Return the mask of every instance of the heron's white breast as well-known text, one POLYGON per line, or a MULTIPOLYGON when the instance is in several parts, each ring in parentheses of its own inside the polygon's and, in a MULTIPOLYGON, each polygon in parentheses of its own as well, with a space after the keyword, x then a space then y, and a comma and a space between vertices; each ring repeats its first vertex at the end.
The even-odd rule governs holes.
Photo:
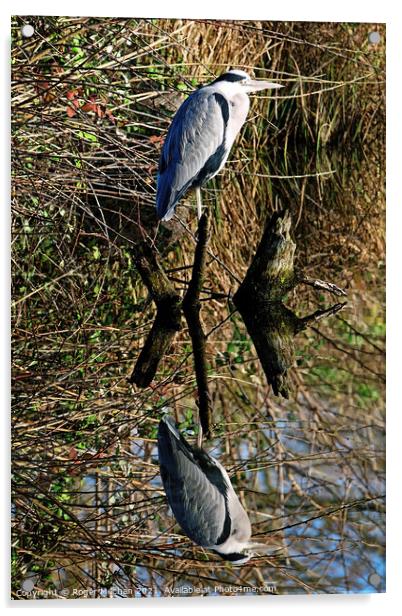
POLYGON ((222 160, 219 169, 215 172, 218 173, 225 164, 234 141, 237 136, 247 117, 250 105, 249 97, 245 92, 240 90, 241 86, 237 83, 227 82, 224 81, 210 86, 212 92, 217 92, 224 96, 228 104, 229 110, 229 117, 225 132, 225 139, 224 143, 225 149, 225 155, 222 160))
POLYGON ((249 110, 250 104, 249 97, 244 93, 238 93, 231 96, 226 96, 229 104, 229 119, 226 134, 226 143, 229 150, 245 121, 249 110))
POLYGON ((208 546, 212 549, 217 549, 219 552, 227 554, 239 551, 245 548, 250 539, 252 530, 249 518, 246 512, 242 506, 234 490, 226 470, 217 459, 213 459, 220 470, 227 486, 227 501, 228 509, 231 520, 231 533, 226 541, 218 546, 208 546))

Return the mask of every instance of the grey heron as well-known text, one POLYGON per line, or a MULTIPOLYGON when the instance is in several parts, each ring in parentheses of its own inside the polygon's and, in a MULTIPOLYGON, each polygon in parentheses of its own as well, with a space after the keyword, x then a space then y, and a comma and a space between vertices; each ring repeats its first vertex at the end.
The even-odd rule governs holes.
POLYGON ((202 87, 192 93, 181 105, 175 115, 169 128, 163 147, 159 163, 156 204, 158 217, 166 222, 172 218, 177 203, 189 189, 195 188, 197 201, 198 219, 202 208, 200 187, 217 174, 225 164, 234 141, 246 119, 250 104, 248 94, 265 89, 277 89, 282 85, 261 80, 254 80, 244 71, 235 69, 226 72, 209 84, 202 87))
POLYGON ((242 565, 251 558, 253 548, 264 552, 268 549, 265 545, 251 542, 251 525, 247 514, 240 502, 233 488, 227 472, 221 464, 204 450, 190 445, 179 432, 172 418, 165 415, 160 422, 158 432, 158 448, 161 476, 168 502, 177 521, 188 537, 197 544, 214 551, 225 560, 231 561, 234 565, 242 565))

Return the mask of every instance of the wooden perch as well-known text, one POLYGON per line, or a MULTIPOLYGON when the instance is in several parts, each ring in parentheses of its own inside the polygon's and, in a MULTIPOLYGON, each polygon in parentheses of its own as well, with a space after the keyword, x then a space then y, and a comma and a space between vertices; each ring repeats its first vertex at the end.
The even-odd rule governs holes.
POLYGON ((160 361, 170 346, 176 333, 181 329, 181 298, 168 279, 157 258, 157 253, 144 241, 136 251, 135 264, 157 307, 157 313, 154 323, 143 348, 139 356, 129 381, 142 388, 149 386, 155 376, 160 361))
POLYGON ((157 307, 157 314, 155 320, 130 378, 130 382, 140 387, 148 387, 155 376, 160 361, 170 346, 175 335, 181 328, 181 317, 183 311, 187 322, 189 332, 192 342, 196 380, 198 393, 198 403, 200 422, 203 435, 208 439, 211 435, 211 405, 208 387, 205 342, 206 338, 202 326, 200 318, 200 311, 201 307, 200 296, 202 289, 210 225, 210 214, 207 209, 199 221, 197 246, 196 246, 191 280, 182 303, 180 296, 175 290, 159 262, 156 252, 146 243, 142 243, 136 253, 135 260, 136 266, 157 307))
POLYGON ((283 297, 297 285, 303 283, 339 295, 347 294, 334 284, 308 278, 294 269, 294 258, 296 246, 290 235, 291 221, 290 212, 275 212, 267 225, 255 255, 243 281, 234 296, 233 300, 243 319, 249 334, 253 342, 268 382, 272 386, 274 394, 289 398, 288 370, 295 364, 294 338, 298 333, 317 320, 336 313, 344 307, 346 303, 336 305, 326 310, 320 310, 304 318, 300 318, 282 304, 283 297))
POLYGON ((198 402, 200 422, 203 434, 208 439, 211 435, 211 405, 208 385, 205 343, 206 339, 200 319, 200 311, 201 307, 200 296, 203 284, 203 277, 207 252, 207 246, 209 238, 210 220, 210 212, 208 208, 201 217, 198 226, 198 239, 195 251, 192 275, 187 291, 183 300, 183 310, 188 326, 189 332, 192 342, 195 372, 198 392, 198 402))

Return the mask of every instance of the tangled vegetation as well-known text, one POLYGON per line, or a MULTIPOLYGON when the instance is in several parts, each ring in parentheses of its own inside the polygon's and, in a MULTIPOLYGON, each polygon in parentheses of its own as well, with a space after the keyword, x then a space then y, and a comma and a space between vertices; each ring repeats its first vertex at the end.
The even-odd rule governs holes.
MULTIPOLYGON (((150 596, 203 594, 282 593, 374 592, 384 590, 384 221, 385 27, 371 24, 286 23, 54 17, 15 17, 12 22, 12 362, 13 393, 12 412, 12 594, 13 598, 51 597, 150 596), (190 440, 197 422, 196 389, 188 330, 179 332, 150 387, 138 389, 127 381, 156 313, 134 265, 133 251, 140 237, 155 245, 171 282, 182 295, 187 288, 194 254, 196 219, 191 194, 178 209, 180 220, 165 226, 156 223, 154 210, 156 170, 161 146, 173 112, 188 92, 231 66, 280 82, 286 87, 271 95, 253 97, 249 117, 222 173, 205 188, 203 202, 214 212, 202 300, 215 438, 208 446, 227 468, 253 523, 254 537, 272 546, 272 554, 255 558, 240 569, 219 561, 184 537, 168 512, 159 473, 155 438, 160 415, 170 411, 190 440), (287 401, 273 395, 232 298, 250 263, 268 215, 284 207, 292 212, 298 264, 308 275, 333 280, 348 292, 348 306, 340 313, 299 334, 295 341, 296 364, 291 371, 292 393, 287 401), (19 28, 27 21, 35 27, 34 37, 24 39, 19 28), (370 45, 367 34, 375 28, 382 35, 380 44, 370 45)), ((289 293, 286 304, 298 313, 325 307, 327 298, 306 287, 289 293)))

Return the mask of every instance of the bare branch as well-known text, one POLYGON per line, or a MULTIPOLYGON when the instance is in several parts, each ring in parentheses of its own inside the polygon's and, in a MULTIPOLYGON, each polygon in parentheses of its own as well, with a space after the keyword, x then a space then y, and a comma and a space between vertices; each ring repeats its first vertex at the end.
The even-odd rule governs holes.
POLYGON ((347 304, 347 301, 342 303, 338 303, 334 305, 327 309, 319 310, 316 311, 310 315, 304 317, 300 320, 303 325, 306 326, 310 325, 312 322, 316 322, 322 319, 335 314, 342 310, 347 304))
POLYGON ((139 248, 135 257, 136 266, 157 307, 157 314, 153 325, 130 378, 130 382, 140 387, 147 387, 152 381, 156 373, 159 363, 171 344, 175 335, 181 328, 181 298, 170 282, 159 262, 156 251, 144 242, 139 248))
POLYGON ((203 432, 206 438, 211 437, 211 404, 208 386, 206 357, 205 348, 205 342, 206 338, 200 318, 200 311, 201 307, 200 298, 200 294, 202 289, 210 225, 210 211, 208 208, 200 219, 198 227, 198 239, 194 259, 192 277, 185 296, 183 300, 183 310, 188 326, 193 348, 195 370, 198 392, 198 401, 200 421, 203 432))
POLYGON ((342 296, 346 297, 347 293, 342 289, 335 284, 317 279, 312 279, 306 276, 302 275, 300 279, 299 278, 299 283, 311 286, 316 289, 326 291, 333 294, 337 296, 342 296))

